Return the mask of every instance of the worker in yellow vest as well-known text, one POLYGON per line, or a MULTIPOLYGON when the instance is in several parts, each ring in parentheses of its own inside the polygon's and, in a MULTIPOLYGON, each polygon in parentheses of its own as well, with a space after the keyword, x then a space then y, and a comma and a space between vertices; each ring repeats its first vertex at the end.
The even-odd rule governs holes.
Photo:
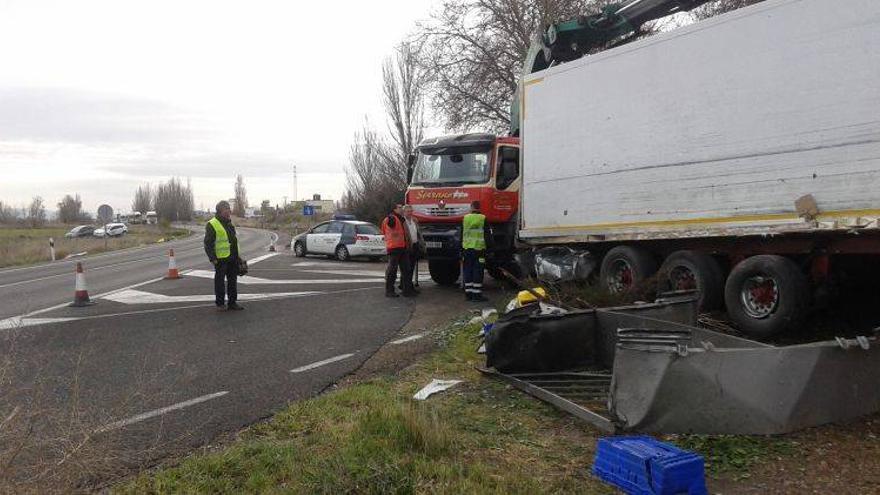
POLYGON ((463 278, 466 300, 476 302, 483 302, 488 300, 482 295, 483 281, 483 269, 485 262, 485 252, 491 241, 491 235, 486 218, 481 212, 481 206, 479 200, 471 203, 471 212, 465 215, 462 222, 462 246, 463 268, 463 278))
POLYGON ((215 301, 218 311, 233 310, 240 310, 245 309, 237 304, 237 278, 239 274, 239 258, 238 243, 235 228, 231 220, 231 207, 227 201, 220 201, 216 206, 216 213, 206 225, 204 244, 206 253, 215 270, 214 282, 215 296, 215 301))

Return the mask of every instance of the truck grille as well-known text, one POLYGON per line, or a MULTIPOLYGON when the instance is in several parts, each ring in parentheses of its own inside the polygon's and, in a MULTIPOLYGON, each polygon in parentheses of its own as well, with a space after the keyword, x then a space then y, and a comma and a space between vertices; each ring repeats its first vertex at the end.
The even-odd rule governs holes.
POLYGON ((414 211, 422 215, 437 217, 449 217, 462 216, 470 212, 470 205, 466 204, 455 204, 453 205, 448 205, 442 208, 438 205, 413 205, 414 211))

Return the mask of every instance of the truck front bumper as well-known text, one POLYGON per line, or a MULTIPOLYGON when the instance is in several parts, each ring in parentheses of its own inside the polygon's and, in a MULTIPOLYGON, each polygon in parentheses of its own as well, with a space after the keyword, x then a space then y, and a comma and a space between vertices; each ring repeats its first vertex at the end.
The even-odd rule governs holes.
POLYGON ((421 225, 421 232, 426 244, 428 259, 460 259, 461 235, 461 227, 453 224, 441 225, 421 225))

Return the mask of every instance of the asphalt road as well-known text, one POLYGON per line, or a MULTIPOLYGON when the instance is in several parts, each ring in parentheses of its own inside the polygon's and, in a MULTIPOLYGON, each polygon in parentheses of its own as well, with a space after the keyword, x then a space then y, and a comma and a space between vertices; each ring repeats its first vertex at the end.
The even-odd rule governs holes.
MULTIPOLYGON (((69 260, 28 267, 11 268, 0 270, 0 319, 21 315, 71 301, 73 297, 75 264, 79 261, 83 263, 90 294, 99 294, 165 275, 168 264, 167 254, 169 248, 174 248, 176 260, 180 268, 209 268, 203 248, 202 227, 194 227, 195 235, 174 241, 69 260)), ((271 240, 269 232, 255 229, 238 228, 241 252, 248 258, 265 253, 271 240)))
MULTIPOLYGON (((283 251, 264 259, 270 235, 264 231, 241 229, 242 252, 253 261, 250 275, 240 279, 242 312, 216 312, 213 303, 211 275, 198 236, 163 246, 85 259, 90 293, 97 304, 82 309, 63 305, 72 298, 72 263, 0 272, 0 294, 5 327, 0 326, 0 356, 6 356, 8 384, 0 394, 0 414, 18 407, 37 425, 35 438, 56 439, 68 434, 71 445, 86 435, 121 464, 135 465, 204 443, 272 414, 289 402, 317 394, 356 368, 398 332, 411 316, 413 300, 384 298, 381 262, 340 262, 319 258, 298 259, 283 251), (173 245, 185 277, 179 280, 158 280, 168 267, 163 251, 173 245)), ((35 441, 32 451, 21 462, 52 446, 35 441)))

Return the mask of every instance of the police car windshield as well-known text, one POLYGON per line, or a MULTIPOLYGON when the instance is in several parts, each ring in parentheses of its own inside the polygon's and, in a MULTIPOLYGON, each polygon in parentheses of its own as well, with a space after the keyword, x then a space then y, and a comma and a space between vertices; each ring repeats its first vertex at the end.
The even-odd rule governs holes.
POLYGON ((453 149, 440 149, 442 150, 420 151, 414 168, 412 185, 435 186, 445 186, 467 184, 481 184, 489 181, 489 151, 477 151, 458 153, 453 149))

